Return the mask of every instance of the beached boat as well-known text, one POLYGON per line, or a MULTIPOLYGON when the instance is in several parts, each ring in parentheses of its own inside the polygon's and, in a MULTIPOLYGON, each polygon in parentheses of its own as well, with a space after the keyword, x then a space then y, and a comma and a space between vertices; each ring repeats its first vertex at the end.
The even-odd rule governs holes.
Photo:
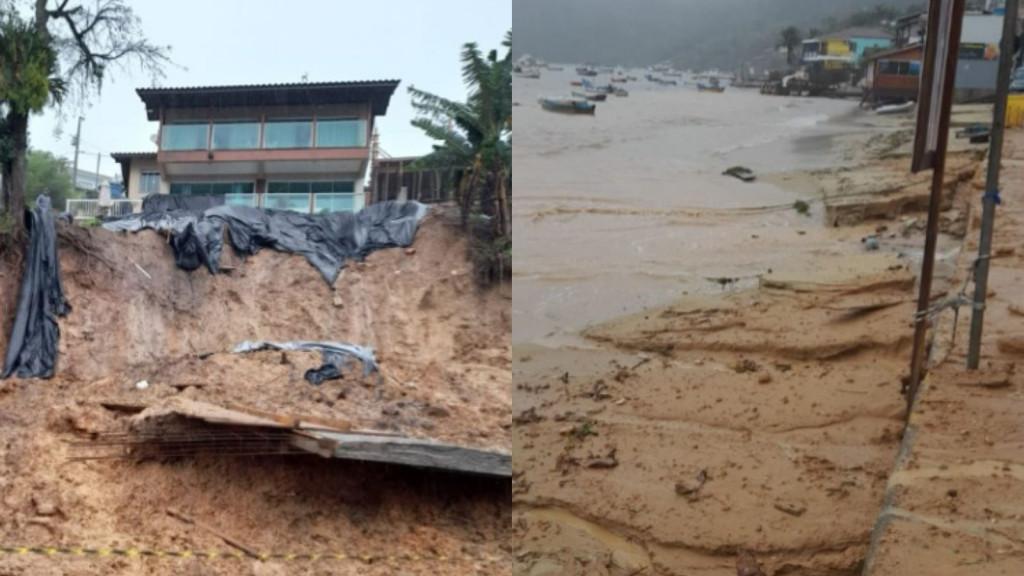
POLYGON ((583 82, 579 80, 574 80, 570 82, 570 85, 576 87, 581 87, 583 86, 583 82))
POLYGON ((896 114, 910 111, 914 109, 915 103, 911 101, 899 104, 881 106, 875 109, 876 114, 896 114))
POLYGON ((741 166, 735 166, 726 170, 721 174, 725 175, 732 176, 745 182, 752 182, 757 179, 752 170, 741 166))
POLYGON ((548 111, 569 114, 574 114, 595 115, 596 105, 585 100, 571 98, 545 98, 543 97, 538 100, 542 108, 548 111))
POLYGON ((699 92, 721 93, 725 93, 725 87, 721 86, 716 86, 706 85, 700 82, 697 87, 699 92))
POLYGON ((573 91, 572 94, 575 98, 579 98, 591 101, 600 102, 606 101, 607 97, 607 93, 587 92, 583 92, 573 91))

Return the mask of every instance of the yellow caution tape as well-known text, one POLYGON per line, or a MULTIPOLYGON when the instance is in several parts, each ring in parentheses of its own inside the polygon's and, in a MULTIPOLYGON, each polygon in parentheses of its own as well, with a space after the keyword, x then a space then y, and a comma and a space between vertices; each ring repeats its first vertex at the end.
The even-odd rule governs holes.
POLYGON ((394 555, 349 554, 345 553, 262 553, 250 554, 239 551, 229 552, 207 551, 162 551, 142 549, 91 548, 73 547, 68 548, 46 547, 0 546, 0 555, 41 555, 50 556, 59 555, 107 557, 112 556, 133 557, 236 559, 245 559, 309 561, 331 560, 348 561, 357 561, 369 564, 385 562, 389 563, 400 562, 433 562, 446 563, 453 559, 445 555, 402 554, 394 555))

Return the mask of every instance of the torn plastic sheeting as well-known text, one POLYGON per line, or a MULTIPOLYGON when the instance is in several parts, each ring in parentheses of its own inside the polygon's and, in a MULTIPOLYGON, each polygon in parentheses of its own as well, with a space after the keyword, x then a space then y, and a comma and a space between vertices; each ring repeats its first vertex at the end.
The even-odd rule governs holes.
POLYGON ((317 369, 307 371, 304 377, 311 383, 318 386, 328 379, 339 378, 348 367, 348 358, 355 358, 361 361, 363 366, 362 376, 366 378, 378 370, 373 349, 357 345, 326 341, 294 341, 282 342, 260 341, 244 341, 235 346, 232 351, 237 354, 267 349, 306 351, 323 351, 323 366, 317 369))
POLYGON ((36 201, 36 207, 29 215, 26 222, 30 236, 15 322, 8 344, 3 371, 0 378, 7 378, 14 374, 21 378, 51 378, 55 372, 59 334, 57 316, 65 316, 71 309, 65 296, 60 274, 55 223, 50 199, 42 194, 36 201))
MULTIPOLYGON (((311 215, 288 211, 269 210, 233 205, 218 205, 201 211, 187 209, 188 203, 162 205, 154 204, 152 210, 103 224, 106 229, 117 231, 136 231, 144 229, 168 230, 172 232, 172 245, 179 268, 191 271, 204 264, 213 273, 218 273, 223 226, 227 226, 232 247, 243 256, 255 254, 264 247, 287 253, 301 254, 318 269, 326 282, 333 284, 349 259, 362 260, 368 254, 378 249, 411 246, 420 221, 426 213, 428 206, 415 202, 399 202, 389 201, 369 206, 357 213, 339 212, 311 215)), ((203 204, 193 197, 198 207, 203 204)))

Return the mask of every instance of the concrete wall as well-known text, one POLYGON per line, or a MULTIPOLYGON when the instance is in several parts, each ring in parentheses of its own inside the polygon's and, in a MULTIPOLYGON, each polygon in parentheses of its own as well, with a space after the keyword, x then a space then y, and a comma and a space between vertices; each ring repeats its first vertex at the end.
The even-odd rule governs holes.
MULTIPOLYGON (((126 191, 127 197, 131 199, 143 198, 140 188, 141 172, 160 172, 158 165, 155 158, 132 158, 126 191)), ((160 193, 165 194, 169 193, 169 185, 163 174, 161 174, 160 193)))

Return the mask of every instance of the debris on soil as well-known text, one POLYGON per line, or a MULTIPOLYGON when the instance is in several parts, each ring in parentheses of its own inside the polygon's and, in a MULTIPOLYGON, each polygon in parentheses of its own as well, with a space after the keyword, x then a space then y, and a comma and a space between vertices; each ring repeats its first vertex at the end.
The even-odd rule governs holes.
POLYGON ((807 507, 805 505, 791 502, 786 502, 784 503, 775 503, 774 506, 775 509, 790 515, 798 517, 802 515, 807 511, 807 507))

